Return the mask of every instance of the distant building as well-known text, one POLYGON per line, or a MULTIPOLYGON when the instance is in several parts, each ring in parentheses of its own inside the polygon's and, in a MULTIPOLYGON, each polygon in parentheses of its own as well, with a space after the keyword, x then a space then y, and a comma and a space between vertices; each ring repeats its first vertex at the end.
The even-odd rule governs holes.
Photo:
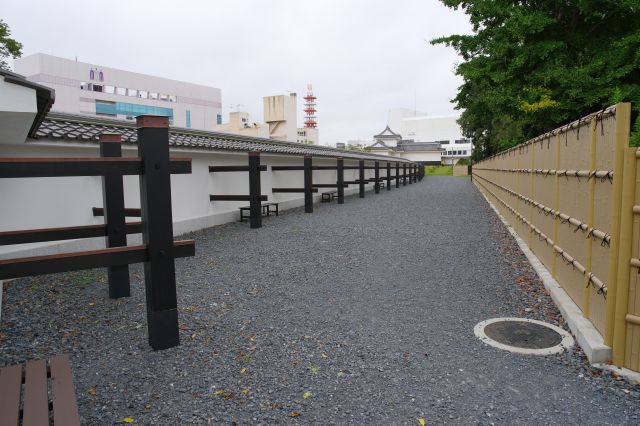
POLYGON ((319 132, 317 128, 297 127, 297 96, 294 92, 289 95, 280 95, 263 97, 263 111, 265 123, 251 122, 248 112, 231 112, 229 118, 229 122, 220 124, 214 129, 217 131, 248 136, 262 137, 276 140, 312 144, 319 144, 319 132))
POLYGON ((396 130, 404 138, 415 141, 439 143, 442 149, 442 162, 445 164, 453 164, 462 158, 469 158, 473 150, 472 140, 463 137, 461 129, 457 122, 458 116, 429 116, 425 113, 403 108, 390 109, 388 115, 388 123, 389 127, 396 130))
POLYGON ((137 115, 150 114, 168 116, 173 126, 207 130, 213 130, 216 125, 221 122, 221 89, 163 78, 92 64, 37 53, 15 60, 14 65, 16 72, 26 76, 29 81, 35 82, 55 89, 56 99, 52 111, 129 120, 134 120, 137 115))
POLYGON ((388 125, 380 134, 374 136, 375 142, 367 148, 371 153, 391 156, 411 160, 426 165, 439 165, 442 161, 443 150, 438 142, 416 142, 411 139, 403 139, 401 135, 392 131, 388 125))
POLYGON ((240 135, 265 138, 269 138, 269 128, 268 124, 252 122, 248 112, 231 112, 229 115, 229 122, 216 126, 215 130, 219 132, 230 133, 240 135))

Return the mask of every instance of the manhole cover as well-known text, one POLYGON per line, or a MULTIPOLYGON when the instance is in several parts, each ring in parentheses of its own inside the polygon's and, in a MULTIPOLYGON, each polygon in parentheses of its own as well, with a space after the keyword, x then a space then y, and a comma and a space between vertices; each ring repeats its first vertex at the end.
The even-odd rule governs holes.
POLYGON ((474 331, 477 336, 486 343, 497 348, 519 353, 528 354, 546 355, 560 352, 574 345, 573 337, 563 329, 541 321, 519 318, 496 318, 478 323, 474 331))

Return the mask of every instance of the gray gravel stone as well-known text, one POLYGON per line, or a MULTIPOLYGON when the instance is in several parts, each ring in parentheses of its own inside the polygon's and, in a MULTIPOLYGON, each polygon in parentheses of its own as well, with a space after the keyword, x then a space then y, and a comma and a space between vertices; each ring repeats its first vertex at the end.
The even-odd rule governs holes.
POLYGON ((132 417, 136 424, 397 424, 417 424, 420 417, 430 424, 639 424, 639 388, 590 367, 579 348, 559 355, 540 357, 517 355, 489 347, 475 338, 472 327, 482 320, 498 316, 518 316, 544 320, 567 327, 512 238, 467 179, 448 177, 427 177, 423 182, 376 195, 368 192, 365 199, 349 197, 344 205, 317 204, 313 215, 296 209, 265 220, 263 229, 253 230, 236 222, 187 235, 196 239, 197 256, 177 261, 181 346, 154 353, 147 344, 142 267, 132 266, 132 297, 115 301, 108 299, 105 271, 98 270, 21 279, 6 284, 0 351, 0 365, 8 365, 65 352, 70 353, 81 414, 84 424, 121 424, 124 417, 132 417))

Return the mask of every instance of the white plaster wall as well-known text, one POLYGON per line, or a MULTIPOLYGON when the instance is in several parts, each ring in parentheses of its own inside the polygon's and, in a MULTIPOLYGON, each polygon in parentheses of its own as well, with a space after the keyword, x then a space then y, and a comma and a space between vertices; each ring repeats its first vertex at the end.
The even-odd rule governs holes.
MULTIPOLYGON (((51 178, 0 179, 0 231, 84 225, 103 223, 103 219, 93 217, 91 207, 102 207, 102 182, 100 177, 64 177, 51 178)), ((209 165, 245 165, 249 162, 246 153, 236 153, 173 149, 170 154, 174 157, 192 157, 192 174, 171 176, 172 209, 175 235, 238 220, 239 216, 238 207, 249 202, 209 201, 209 194, 248 194, 248 173, 242 172, 208 173, 209 165)), ((303 193, 285 194, 272 194, 271 187, 303 187, 303 171, 271 171, 270 165, 303 165, 303 157, 262 154, 260 163, 268 165, 268 172, 262 172, 262 192, 271 201, 279 202, 282 210, 301 206, 305 203, 303 193)), ((0 146, 0 157, 94 157, 100 155, 97 144, 62 143, 43 140, 20 145, 0 146)), ((43 243, 23 245, 0 246, 0 258, 56 253, 75 250, 94 249, 104 247, 103 237, 65 242, 43 243)), ((125 204, 127 208, 140 208, 139 176, 124 176, 125 204)), ((314 183, 336 183, 336 171, 331 170, 314 171, 314 183)), ((123 145, 123 157, 136 157, 137 151, 135 146, 123 145)), ((336 159, 313 158, 314 165, 336 165, 336 159)), ((345 170, 345 180, 357 180, 358 170, 345 170)), ((129 244, 138 244, 141 240, 139 234, 128 237, 129 244)), ((344 195, 357 194, 358 185, 351 185, 344 195)), ((320 202, 320 193, 334 189, 320 188, 318 193, 314 195, 314 202, 320 202)), ((345 160, 345 166, 356 166, 358 161, 345 160)), ((366 178, 374 177, 374 170, 366 170, 366 178)), ((374 184, 368 184, 365 189, 372 190, 374 184)), ((128 221, 139 221, 137 217, 128 221)))
POLYGON ((0 76, 0 130, 0 144, 11 143, 17 140, 21 141, 25 139, 37 112, 36 93, 35 89, 6 82, 0 76))
POLYGON ((409 151, 402 153, 402 158, 407 160, 419 162, 420 161, 441 161, 441 154, 438 152, 413 152, 409 151))

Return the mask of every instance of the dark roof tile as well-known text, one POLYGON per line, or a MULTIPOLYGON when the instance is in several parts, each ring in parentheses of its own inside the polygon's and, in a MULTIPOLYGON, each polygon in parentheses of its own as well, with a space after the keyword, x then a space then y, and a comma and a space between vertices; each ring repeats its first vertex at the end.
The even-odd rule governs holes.
MULTIPOLYGON (((284 142, 261 138, 242 136, 231 134, 172 127, 169 131, 170 135, 170 145, 178 147, 197 148, 208 150, 255 151, 295 155, 310 155, 322 157, 336 157, 340 156, 346 159, 361 159, 400 162, 411 162, 406 160, 367 153, 348 151, 317 145, 306 145, 290 142, 284 142)), ((134 123, 117 120, 111 120, 84 116, 55 113, 50 113, 44 120, 35 134, 36 139, 46 138, 87 141, 97 141, 102 133, 118 133, 122 135, 123 142, 132 144, 137 142, 137 133, 134 123)))

